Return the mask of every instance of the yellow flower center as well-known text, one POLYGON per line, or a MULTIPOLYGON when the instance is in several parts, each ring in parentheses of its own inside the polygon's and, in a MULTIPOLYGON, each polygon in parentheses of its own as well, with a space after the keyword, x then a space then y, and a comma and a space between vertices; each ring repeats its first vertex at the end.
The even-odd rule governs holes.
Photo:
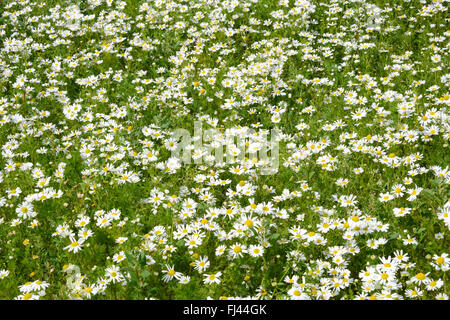
POLYGON ((424 280, 426 276, 424 276, 426 275, 422 273, 418 273, 416 276, 416 280, 417 279, 421 281, 424 280))

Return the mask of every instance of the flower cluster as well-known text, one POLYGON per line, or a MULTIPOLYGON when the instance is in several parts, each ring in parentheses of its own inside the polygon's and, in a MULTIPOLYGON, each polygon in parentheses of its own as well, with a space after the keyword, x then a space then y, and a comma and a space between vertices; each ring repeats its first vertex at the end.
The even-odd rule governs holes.
POLYGON ((448 51, 447 0, 385 2, 382 6, 377 1, 247 0, 135 0, 43 1, 17 0, 3 4, 0 29, 0 298, 10 299, 276 299, 448 299, 450 208, 449 139, 450 135, 448 51), (187 163, 176 154, 180 144, 193 161, 187 163), (184 130, 194 137, 185 144, 178 130, 184 130), (196 122, 209 134, 196 135, 196 122), (278 137, 268 141, 267 135, 277 129, 278 137))

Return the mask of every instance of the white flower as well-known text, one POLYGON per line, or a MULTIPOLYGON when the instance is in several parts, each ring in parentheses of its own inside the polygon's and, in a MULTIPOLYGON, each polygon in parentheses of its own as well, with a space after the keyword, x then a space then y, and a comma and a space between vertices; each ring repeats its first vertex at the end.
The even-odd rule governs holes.
POLYGON ((222 272, 216 272, 218 273, 207 275, 209 274, 205 274, 204 277, 205 277, 203 281, 206 284, 210 284, 214 283, 219 284, 220 282, 220 278, 219 278, 222 274, 222 272))

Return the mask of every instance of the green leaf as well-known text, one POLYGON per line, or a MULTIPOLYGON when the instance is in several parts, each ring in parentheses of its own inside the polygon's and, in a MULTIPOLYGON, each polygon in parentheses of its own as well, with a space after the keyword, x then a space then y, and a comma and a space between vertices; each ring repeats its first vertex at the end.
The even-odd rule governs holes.
POLYGON ((133 262, 135 261, 135 257, 129 253, 127 252, 125 252, 125 255, 127 259, 129 262, 133 262))
POLYGON ((272 240, 277 240, 280 236, 280 234, 279 233, 275 233, 271 235, 270 238, 272 240))
POLYGON ((127 283, 132 287, 136 287, 137 285, 138 284, 136 279, 132 279, 127 283))
POLYGON ((127 268, 129 273, 130 273, 130 282, 136 282, 137 284, 137 277, 136 273, 132 270, 133 269, 127 268))
POLYGON ((142 272, 141 276, 145 279, 146 278, 150 275, 150 272, 149 271, 144 269, 142 272))
POLYGON ((179 240, 176 242, 176 246, 178 247, 182 247, 184 243, 183 240, 179 240))
POLYGON ((435 196, 433 192, 429 189, 424 189, 422 192, 425 196, 431 200, 434 200, 435 198, 435 196))
POLYGON ((389 240, 397 239, 399 235, 398 233, 394 233, 390 235, 389 240))
POLYGON ((427 230, 425 229, 427 228, 423 227, 421 228, 416 232, 419 233, 423 233, 423 232, 427 230))

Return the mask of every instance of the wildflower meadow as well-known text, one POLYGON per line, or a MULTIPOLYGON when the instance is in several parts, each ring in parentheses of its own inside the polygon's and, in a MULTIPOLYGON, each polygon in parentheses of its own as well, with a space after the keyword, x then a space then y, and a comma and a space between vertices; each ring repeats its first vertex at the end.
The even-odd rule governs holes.
POLYGON ((450 293, 450 195, 449 30, 448 0, 15 0, 0 0, 0 300, 65 300, 70 299, 119 300, 254 299, 353 300, 448 300, 450 293))

